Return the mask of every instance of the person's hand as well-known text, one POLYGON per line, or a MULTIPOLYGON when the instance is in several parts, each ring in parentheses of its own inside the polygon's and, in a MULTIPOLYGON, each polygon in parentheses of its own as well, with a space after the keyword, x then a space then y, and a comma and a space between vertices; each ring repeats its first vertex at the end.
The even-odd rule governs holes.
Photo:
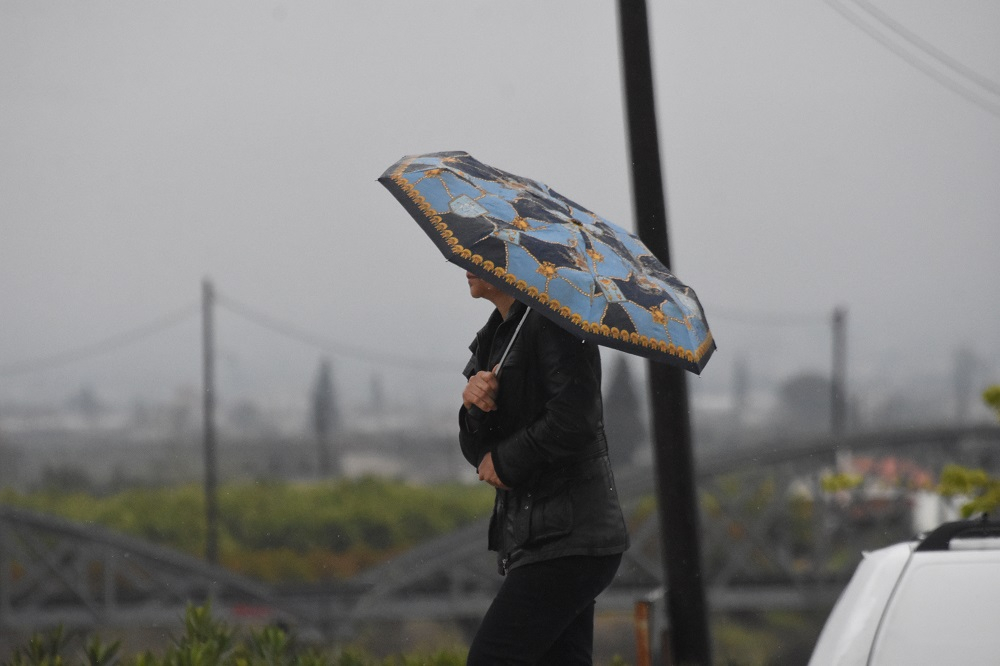
POLYGON ((497 408, 496 401, 499 385, 496 375, 492 372, 480 371, 470 378, 462 394, 463 404, 467 410, 474 406, 485 412, 491 412, 497 408))
POLYGON ((509 489, 498 477, 493 464, 491 452, 487 452, 478 466, 478 471, 479 479, 498 489, 509 489))

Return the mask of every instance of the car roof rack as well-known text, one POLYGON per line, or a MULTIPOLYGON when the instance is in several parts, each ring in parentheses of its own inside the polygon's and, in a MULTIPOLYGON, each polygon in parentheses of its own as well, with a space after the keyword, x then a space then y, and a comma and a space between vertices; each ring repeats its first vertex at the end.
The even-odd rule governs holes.
POLYGON ((969 539, 982 538, 995 538, 1000 537, 1000 521, 991 521, 985 514, 979 519, 949 522, 941 525, 925 536, 916 547, 915 551, 944 551, 949 550, 951 541, 957 538, 969 539))

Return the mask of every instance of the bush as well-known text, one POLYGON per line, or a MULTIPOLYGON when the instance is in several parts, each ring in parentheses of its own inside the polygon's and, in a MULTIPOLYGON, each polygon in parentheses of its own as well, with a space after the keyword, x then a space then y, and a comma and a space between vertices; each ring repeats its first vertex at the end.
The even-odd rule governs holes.
MULTIPOLYGON (((426 539, 441 535, 490 513, 493 491, 484 485, 468 486, 453 484, 422 486, 373 478, 304 484, 247 482, 223 485, 219 492, 219 557, 226 567, 268 582, 306 582, 348 577, 426 539)), ((83 523, 97 524, 197 556, 204 552, 205 535, 203 490, 198 485, 180 487, 133 489, 101 498, 52 488, 28 494, 0 490, 0 501, 58 515, 83 523)))
MULTIPOLYGON (((294 634, 275 626, 243 632, 213 617, 210 605, 200 606, 189 605, 186 610, 181 634, 160 654, 148 652, 121 656, 121 642, 105 643, 96 634, 86 638, 82 647, 72 648, 61 629, 33 636, 25 645, 17 648, 9 661, 0 662, 0 666, 303 666, 463 666, 466 661, 466 648, 455 648, 424 653, 394 654, 380 659, 354 646, 323 650, 298 647, 294 634)), ((617 654, 610 662, 610 666, 628 666, 617 654)))
POLYGON ((443 651, 428 655, 399 655, 377 660, 358 650, 348 649, 331 652, 297 648, 293 637, 280 628, 272 626, 250 631, 248 636, 241 638, 237 630, 212 616, 210 605, 200 606, 189 605, 185 613, 183 634, 176 638, 161 656, 146 652, 123 658, 119 658, 120 642, 105 643, 96 635, 90 637, 75 656, 71 650, 62 629, 31 637, 26 645, 15 649, 12 658, 3 666, 68 666, 78 664, 93 666, 460 666, 465 663, 465 654, 458 651, 443 651))

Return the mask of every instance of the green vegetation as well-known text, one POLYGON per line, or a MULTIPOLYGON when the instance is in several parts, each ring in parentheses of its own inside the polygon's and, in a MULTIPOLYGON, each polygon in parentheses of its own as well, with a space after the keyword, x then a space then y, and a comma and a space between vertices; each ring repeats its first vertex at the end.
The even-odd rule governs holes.
POLYGON ((983 513, 988 514, 1000 506, 1000 478, 992 477, 985 470, 968 468, 957 465, 948 465, 943 470, 938 488, 938 492, 947 498, 957 496, 970 499, 962 505, 960 511, 964 518, 983 513))
POLYGON ((999 422, 1000 420, 1000 384, 989 386, 984 390, 982 397, 987 406, 993 410, 999 422))
MULTIPOLYGON (((220 487, 220 563, 233 570, 269 582, 299 582, 346 578, 424 540, 438 536, 489 514, 492 504, 493 490, 483 485, 468 486, 456 484, 424 486, 367 478, 324 483, 247 482, 220 487)), ((198 556, 202 555, 205 541, 204 500, 201 486, 191 485, 181 487, 132 489, 102 497, 50 489, 28 494, 0 490, 0 502, 61 516, 82 523, 95 524, 198 556)))
POLYGON ((212 616, 210 606, 189 606, 184 617, 184 632, 159 656, 146 652, 131 656, 121 657, 121 642, 104 643, 98 635, 91 636, 82 645, 74 646, 61 629, 45 634, 36 634, 23 646, 16 649, 10 659, 2 666, 70 666, 78 664, 92 666, 459 666, 465 663, 464 651, 454 650, 425 655, 400 655, 377 659, 361 651, 350 649, 322 651, 311 648, 300 649, 292 636, 275 626, 251 631, 246 635, 212 616))
MULTIPOLYGON (((489 515, 493 490, 481 485, 420 486, 392 480, 367 479, 321 483, 250 482, 229 484, 220 489, 220 557, 225 567, 270 582, 307 582, 349 577, 425 540, 489 515)), ((103 643, 98 635, 72 641, 59 631, 31 638, 2 666, 61 666, 71 664, 157 666, 273 666, 448 666, 465 662, 462 648, 430 654, 377 657, 355 646, 322 652, 298 646, 294 637, 273 626, 245 632, 213 620, 208 607, 189 607, 183 633, 160 657, 149 653, 124 658, 120 642, 103 643)), ((82 486, 71 477, 54 479, 41 490, 26 494, 0 489, 0 502, 54 514, 85 523, 95 524, 200 556, 205 540, 203 492, 198 484, 172 488, 135 488, 100 497, 74 489, 82 486)), ((826 614, 765 613, 757 614, 720 614, 713 617, 716 663, 732 664, 801 663, 806 660, 826 614)), ((812 531, 821 510, 866 524, 879 540, 885 540, 885 525, 878 507, 852 503, 867 477, 859 473, 831 473, 820 478, 825 504, 807 495, 790 495, 784 513, 786 532, 767 535, 769 539, 784 539, 802 559, 795 566, 807 566, 814 547, 812 531)), ((749 538, 745 526, 728 507, 739 505, 753 517, 762 517, 777 491, 773 477, 750 470, 718 479, 711 493, 702 493, 702 509, 708 521, 722 521, 734 543, 749 538)), ((1000 480, 983 470, 950 465, 942 470, 937 488, 942 495, 969 498, 962 510, 964 517, 1000 508, 1000 480)), ((656 510, 654 497, 645 497, 629 518, 632 527, 656 510)), ((765 550, 750 549, 748 564, 766 572, 774 566, 765 550)), ((855 564, 856 542, 843 543, 843 560, 826 566, 830 571, 855 564)), ((1000 384, 983 391, 984 402, 1000 417, 1000 384)), ((929 487, 903 474, 890 481, 901 487, 929 487)), ((723 553, 705 552, 708 570, 724 561, 723 553)))
POLYGON ((808 660, 826 618, 826 612, 806 611, 771 611, 754 613, 733 613, 717 614, 713 619, 712 626, 714 663, 729 666, 768 666, 776 664, 805 664, 808 660))
MULTIPOLYGON (((992 476, 984 470, 964 467, 957 465, 948 465, 943 470, 937 492, 946 497, 961 497, 969 499, 960 509, 962 516, 966 518, 978 514, 988 514, 1000 507, 1000 478, 992 476)), ((993 385, 984 390, 982 397, 986 405, 994 411, 999 422, 1000 420, 1000 385, 993 385)))

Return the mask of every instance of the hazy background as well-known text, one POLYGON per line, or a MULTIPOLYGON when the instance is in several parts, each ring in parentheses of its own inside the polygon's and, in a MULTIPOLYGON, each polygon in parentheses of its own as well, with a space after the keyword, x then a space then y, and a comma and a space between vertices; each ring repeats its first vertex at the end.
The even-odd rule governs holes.
MULTIPOLYGON (((403 154, 465 149, 482 161, 547 183, 623 226, 632 227, 615 3, 610 0, 360 2, 298 1, 47 2, 0 0, 0 409, 62 401, 89 386, 108 404, 163 401, 200 387, 200 287, 207 276, 230 307, 217 310, 220 398, 303 412, 320 357, 331 357, 339 399, 358 412, 379 392, 394 409, 453 407, 457 400, 467 344, 490 308, 469 299, 461 270, 447 263, 376 178, 403 154), (269 318, 270 329, 246 318, 247 310, 269 318)), ((879 0, 871 5, 797 0, 710 3, 657 0, 649 3, 660 132, 675 272, 698 291, 720 349, 693 385, 699 400, 724 402, 740 365, 761 391, 800 371, 830 372, 830 312, 838 305, 848 308, 850 391, 863 404, 921 392, 948 401, 958 358, 976 387, 1000 380, 1000 310, 997 306, 1000 208, 1000 6, 991 0, 879 0), (901 27, 984 78, 978 83, 899 37, 901 27), (895 32, 864 9, 878 8, 899 23, 895 32)))

